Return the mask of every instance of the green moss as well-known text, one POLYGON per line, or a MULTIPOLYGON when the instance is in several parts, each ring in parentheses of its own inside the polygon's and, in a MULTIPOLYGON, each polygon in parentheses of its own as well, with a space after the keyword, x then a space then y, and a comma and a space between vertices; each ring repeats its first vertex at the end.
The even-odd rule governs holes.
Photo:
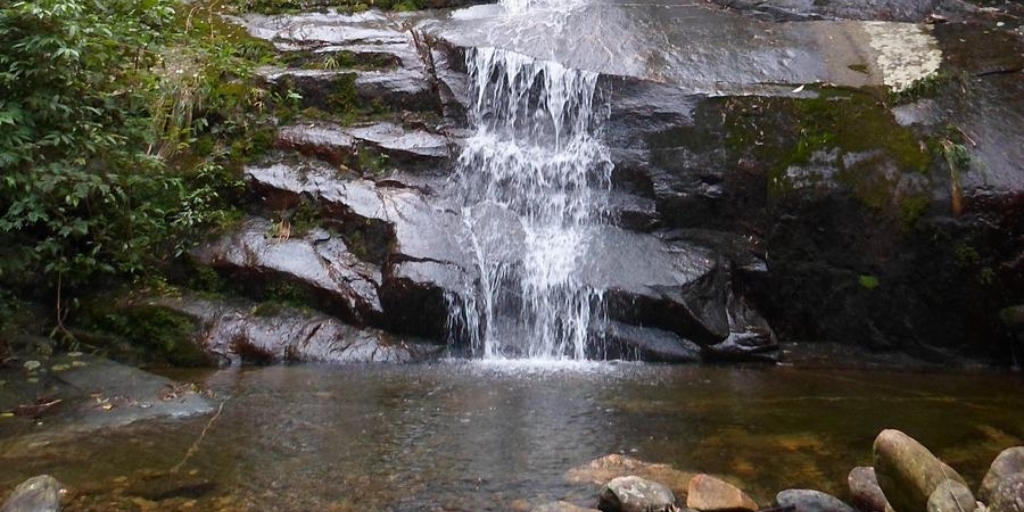
MULTIPOLYGON (((128 347, 128 357, 137 358, 149 363, 168 364, 179 366, 206 366, 211 364, 210 358, 203 352, 196 339, 198 325, 196 320, 186 315, 158 306, 133 306, 90 317, 89 327, 100 333, 113 336, 114 340, 124 340, 128 347)), ((113 356, 126 355, 125 349, 116 347, 106 347, 114 350, 113 356)), ((104 339, 100 336, 93 339, 104 339)))
POLYGON ((868 68, 866 64, 853 64, 846 67, 851 70, 860 73, 864 74, 868 74, 868 68))
POLYGON ((887 107, 868 91, 822 88, 816 98, 731 98, 723 106, 725 111, 726 147, 731 160, 760 162, 767 176, 770 201, 782 200, 795 190, 814 186, 820 181, 829 179, 841 184, 867 208, 903 221, 906 226, 911 226, 930 204, 930 197, 925 190, 905 185, 916 181, 906 175, 924 176, 932 166, 933 154, 909 130, 898 125, 887 107), (834 171, 831 177, 815 174, 815 166, 834 171), (787 171, 795 167, 802 169, 797 180, 787 171))

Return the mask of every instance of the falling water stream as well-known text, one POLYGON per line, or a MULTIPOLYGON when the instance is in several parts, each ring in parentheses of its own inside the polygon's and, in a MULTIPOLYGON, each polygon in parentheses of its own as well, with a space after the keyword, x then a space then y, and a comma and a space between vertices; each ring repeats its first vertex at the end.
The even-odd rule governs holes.
MULTIPOLYGON (((597 74, 568 68, 496 48, 486 47, 468 50, 467 65, 474 100, 469 117, 476 131, 468 140, 460 157, 455 179, 463 207, 468 246, 473 250, 481 278, 479 286, 460 297, 452 321, 463 326, 475 355, 485 358, 585 359, 590 323, 601 314, 600 293, 581 285, 580 270, 594 228, 606 218, 603 200, 609 187, 612 163, 597 134, 606 109, 596 99, 597 74)), ((532 7, 519 2, 506 6, 508 12, 521 14, 532 7)))

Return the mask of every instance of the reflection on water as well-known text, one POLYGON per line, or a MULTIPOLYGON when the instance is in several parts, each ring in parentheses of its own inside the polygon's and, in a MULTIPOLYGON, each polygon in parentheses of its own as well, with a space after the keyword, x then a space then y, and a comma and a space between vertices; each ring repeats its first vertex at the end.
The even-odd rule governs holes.
POLYGON ((843 495, 847 472, 855 465, 870 464, 872 439, 881 428, 900 428, 920 440, 976 484, 997 452, 1024 439, 1024 383, 1015 375, 984 373, 933 374, 763 368, 672 367, 634 364, 508 365, 454 362, 419 366, 305 366, 226 370, 202 377, 225 403, 221 416, 211 426, 195 454, 175 476, 166 473, 182 459, 210 418, 164 421, 30 447, 6 439, 0 461, 0 487, 7 489, 31 475, 47 472, 81 490, 70 510, 112 510, 122 506, 168 510, 508 510, 519 498, 535 503, 559 498, 588 504, 596 489, 570 486, 561 479, 566 470, 608 453, 622 453, 687 470, 735 476, 763 505, 783 487, 813 487, 843 495))

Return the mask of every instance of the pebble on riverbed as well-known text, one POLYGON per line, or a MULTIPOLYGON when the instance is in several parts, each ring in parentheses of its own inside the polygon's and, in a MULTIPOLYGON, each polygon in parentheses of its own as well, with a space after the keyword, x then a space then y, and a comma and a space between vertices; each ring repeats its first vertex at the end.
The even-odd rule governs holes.
POLYGON ((61 499, 63 492, 63 487, 61 483, 49 475, 40 475, 29 479, 17 486, 11 495, 0 508, 0 512, 59 512, 61 508, 61 499))

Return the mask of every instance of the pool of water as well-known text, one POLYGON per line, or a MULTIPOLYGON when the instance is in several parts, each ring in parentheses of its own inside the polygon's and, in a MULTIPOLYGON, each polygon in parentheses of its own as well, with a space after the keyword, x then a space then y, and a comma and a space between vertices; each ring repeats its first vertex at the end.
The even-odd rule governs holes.
POLYGON ((338 510, 503 510, 560 499, 592 505, 597 487, 567 484, 565 471, 608 453, 620 453, 690 471, 715 473, 732 477, 765 506, 777 490, 810 486, 844 496, 847 472, 856 465, 870 465, 872 439, 882 428, 898 428, 912 435, 961 472, 973 484, 979 482, 992 458, 1003 448, 1022 443, 1024 432, 1024 381, 1019 375, 994 372, 925 372, 642 365, 626 363, 539 365, 448 362, 424 365, 285 366, 229 370, 188 375, 213 391, 223 408, 212 424, 209 416, 180 420, 163 420, 42 443, 6 439, 0 459, 0 488, 7 489, 33 474, 50 473, 78 490, 67 510, 250 510, 273 511, 338 510), (170 472, 200 439, 178 472, 170 472))

